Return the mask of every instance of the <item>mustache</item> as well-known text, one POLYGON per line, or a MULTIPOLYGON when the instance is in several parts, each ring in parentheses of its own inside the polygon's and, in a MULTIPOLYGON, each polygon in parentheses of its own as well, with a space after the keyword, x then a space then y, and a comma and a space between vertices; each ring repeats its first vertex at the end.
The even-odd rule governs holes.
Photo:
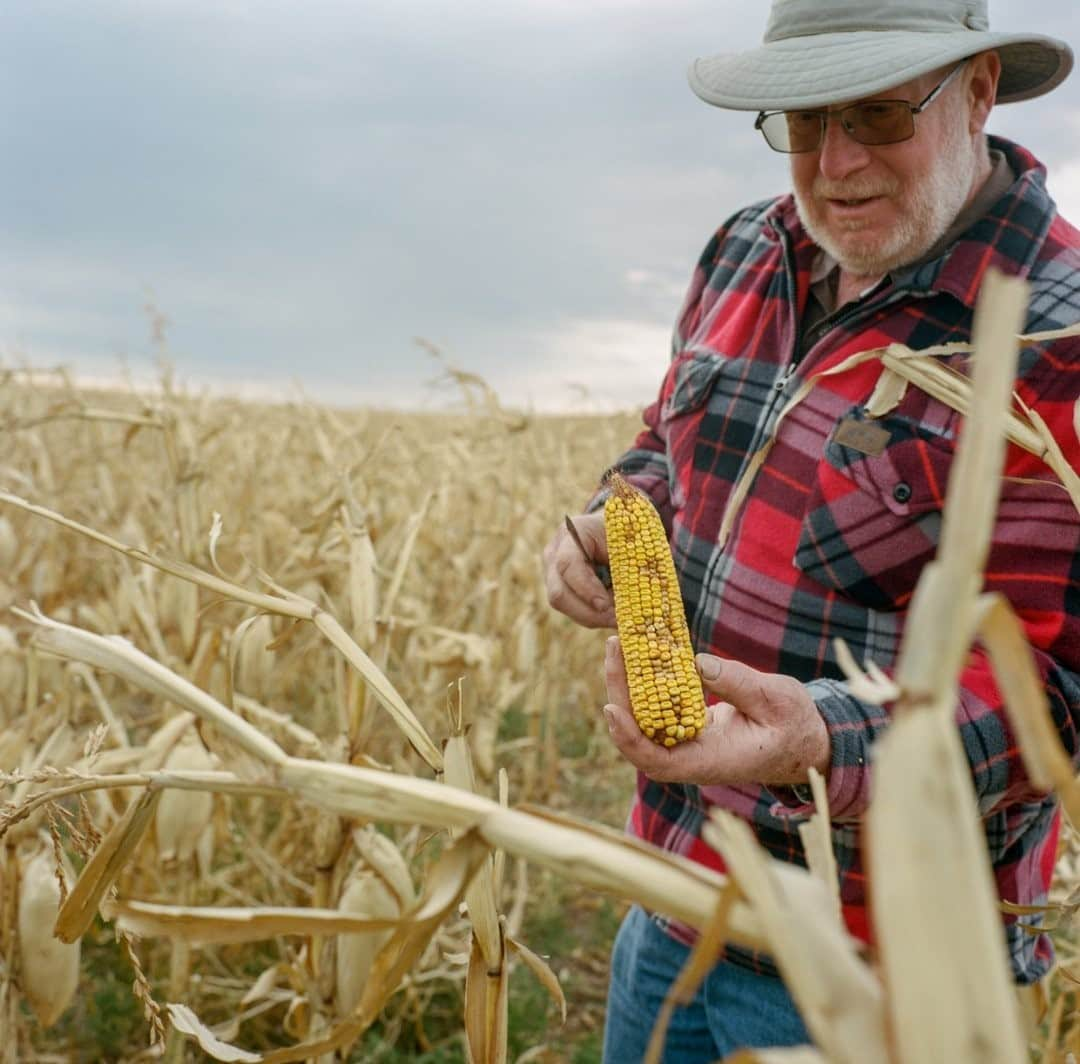
POLYGON ((855 178, 843 181, 831 181, 819 176, 813 181, 812 194, 817 200, 830 199, 851 200, 866 199, 878 196, 890 196, 897 192, 899 183, 894 180, 855 178))

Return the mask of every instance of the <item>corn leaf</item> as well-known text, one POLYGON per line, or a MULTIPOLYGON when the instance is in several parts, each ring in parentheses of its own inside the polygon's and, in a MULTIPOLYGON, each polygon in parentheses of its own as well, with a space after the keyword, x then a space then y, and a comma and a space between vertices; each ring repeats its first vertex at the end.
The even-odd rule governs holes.
POLYGON ((182 939, 192 945, 231 944, 260 941, 280 935, 345 934, 396 928, 409 919, 408 914, 398 918, 379 918, 365 917, 328 909, 261 906, 232 908, 221 906, 199 907, 175 906, 136 901, 109 903, 106 911, 120 929, 139 937, 166 937, 182 939))
POLYGON ((114 883, 126 864, 131 858, 153 820, 155 811, 162 794, 161 789, 149 788, 132 801, 124 814, 104 838, 87 863, 59 911, 53 933, 63 942, 73 942, 88 930, 106 893, 114 883))
POLYGON ((256 1054, 231 1045, 218 1038, 197 1016, 189 1007, 179 1003, 168 1003, 166 1007, 173 1027, 182 1034, 194 1038, 200 1046, 212 1059, 230 1064, 237 1062, 241 1064, 257 1064, 263 1058, 256 1054))

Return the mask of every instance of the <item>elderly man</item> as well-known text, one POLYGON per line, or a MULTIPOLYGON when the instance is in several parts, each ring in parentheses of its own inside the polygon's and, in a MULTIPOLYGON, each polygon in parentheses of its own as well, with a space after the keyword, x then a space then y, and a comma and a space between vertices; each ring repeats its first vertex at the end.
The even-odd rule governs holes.
MULTIPOLYGON (((890 414, 872 419, 864 409, 881 369, 875 362, 823 379, 779 426, 776 414, 800 382, 852 354, 896 341, 915 347, 970 339, 974 301, 988 266, 1028 278, 1032 292, 1027 332, 1056 329, 1080 319, 1080 234, 1056 213, 1039 162, 1022 147, 983 133, 993 104, 1033 98, 1057 86, 1073 66, 1069 47, 1050 38, 989 32, 985 0, 774 0, 764 46, 750 53, 699 60, 690 69, 691 86, 709 104, 752 112, 769 148, 789 154, 794 194, 751 206, 728 219, 704 250, 676 325, 672 362, 640 436, 615 465, 654 499, 669 532, 704 687, 717 707, 700 737, 668 751, 639 734, 628 711, 619 644, 609 640, 607 718, 613 741, 640 772, 629 828, 636 836, 714 868, 724 865, 700 835, 709 807, 722 806, 744 817, 775 858, 805 863, 796 825, 811 811, 806 785, 810 767, 826 775, 845 919, 853 934, 872 942, 858 832, 873 788, 873 743, 888 726, 889 711, 858 701, 845 686, 832 644, 841 636, 859 659, 894 665, 919 570, 935 553, 943 491, 962 417, 914 386, 890 414), (764 441, 776 438, 726 536, 718 535, 730 495, 764 441)), ((986 585, 1007 595, 1025 623, 1064 744, 1075 756, 1080 740, 1080 520, 1048 469, 1032 456, 1010 448, 1003 496, 987 570, 986 585)), ((985 657, 976 647, 963 673, 957 714, 1002 898, 1035 905, 1046 897, 1060 821, 1055 803, 1028 783, 985 657)), ((709 1062, 738 1047, 801 1043, 806 1031, 769 958, 730 948, 689 1008, 676 1012, 665 1060, 709 1062)), ((613 956, 604 1059, 621 1064, 640 1059, 665 993, 688 955, 689 929, 634 908, 620 929, 613 956)), ((1075 466, 1080 460, 1072 413, 1080 391, 1080 345, 1071 340, 1025 346, 1015 388, 1046 420, 1075 466)), ((611 597, 574 543, 561 530, 544 552, 550 604, 584 626, 614 626, 611 597)), ((1007 922, 1005 933, 1017 983, 1034 983, 1048 969, 1050 944, 1007 922)), ((575 522, 594 563, 606 561, 600 494, 575 522)))

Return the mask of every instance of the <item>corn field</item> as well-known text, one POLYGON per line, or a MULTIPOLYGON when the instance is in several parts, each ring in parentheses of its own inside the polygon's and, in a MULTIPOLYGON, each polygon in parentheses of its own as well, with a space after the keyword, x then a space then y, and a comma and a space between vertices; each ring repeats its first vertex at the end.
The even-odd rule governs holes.
POLYGON ((601 717, 603 633, 583 631, 548 609, 539 553, 565 513, 577 513, 601 472, 635 434, 638 416, 542 418, 504 410, 480 381, 458 374, 465 408, 453 416, 334 410, 306 403, 270 407, 186 396, 165 380, 160 394, 92 393, 9 369, 0 392, 0 604, 0 763, 6 803, 0 811, 0 1052, 5 1060, 403 1060, 594 1060, 599 1003, 578 975, 596 959, 574 944, 602 896, 665 911, 703 931, 676 996, 692 991, 727 939, 772 951, 815 1040, 814 1048, 739 1054, 768 1064, 1065 1061, 1080 1048, 1079 965, 1070 925, 1080 892, 1080 842, 1066 829, 1048 923, 1055 931, 1059 957, 1043 1002, 1010 986, 989 869, 950 710, 958 665, 976 628, 994 659, 1032 778, 1058 793, 1075 823, 1080 799, 1007 602, 979 597, 980 544, 988 532, 1004 438, 1040 447, 1039 426, 1007 408, 1024 290, 1002 281, 977 325, 974 384, 942 377, 931 353, 873 352, 899 380, 959 397, 969 415, 937 558, 920 584, 920 622, 892 680, 851 660, 848 677, 862 695, 898 705, 881 753, 868 840, 897 864, 930 823, 944 859, 873 885, 880 951, 868 957, 840 922, 823 785, 814 780, 818 811, 804 829, 809 871, 768 861, 743 823, 718 814, 705 830, 732 870, 729 879, 626 840, 619 829, 634 777, 613 755, 601 717), (107 981, 132 1003, 140 1022, 92 1046, 69 1023, 107 981), (531 914, 553 890, 566 909, 561 952, 529 936, 531 914), (513 1035, 523 978, 552 1019, 525 1047, 513 1035), (920 785, 932 753, 948 767, 944 803, 920 785))

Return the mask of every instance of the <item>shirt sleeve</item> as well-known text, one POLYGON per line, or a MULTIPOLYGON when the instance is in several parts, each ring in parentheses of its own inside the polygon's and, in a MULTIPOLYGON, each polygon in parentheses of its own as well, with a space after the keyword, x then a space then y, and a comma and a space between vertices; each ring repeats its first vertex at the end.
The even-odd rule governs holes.
MULTIPOLYGON (((1008 805, 1044 797, 1029 781, 1021 759, 1019 746, 1010 723, 985 650, 975 649, 962 673, 956 717, 962 743, 971 771, 980 815, 986 817, 1008 805)), ((854 697, 843 681, 819 680, 807 685, 828 728, 832 744, 827 790, 830 820, 858 820, 867 809, 872 795, 873 747, 888 724, 888 710, 854 697)), ((1080 725, 1080 674, 1053 661, 1047 654, 1035 651, 1035 658, 1048 698, 1052 720, 1068 754, 1076 763, 1080 725)), ((810 815, 815 809, 803 788, 772 788, 778 802, 777 811, 788 816, 810 815)))

